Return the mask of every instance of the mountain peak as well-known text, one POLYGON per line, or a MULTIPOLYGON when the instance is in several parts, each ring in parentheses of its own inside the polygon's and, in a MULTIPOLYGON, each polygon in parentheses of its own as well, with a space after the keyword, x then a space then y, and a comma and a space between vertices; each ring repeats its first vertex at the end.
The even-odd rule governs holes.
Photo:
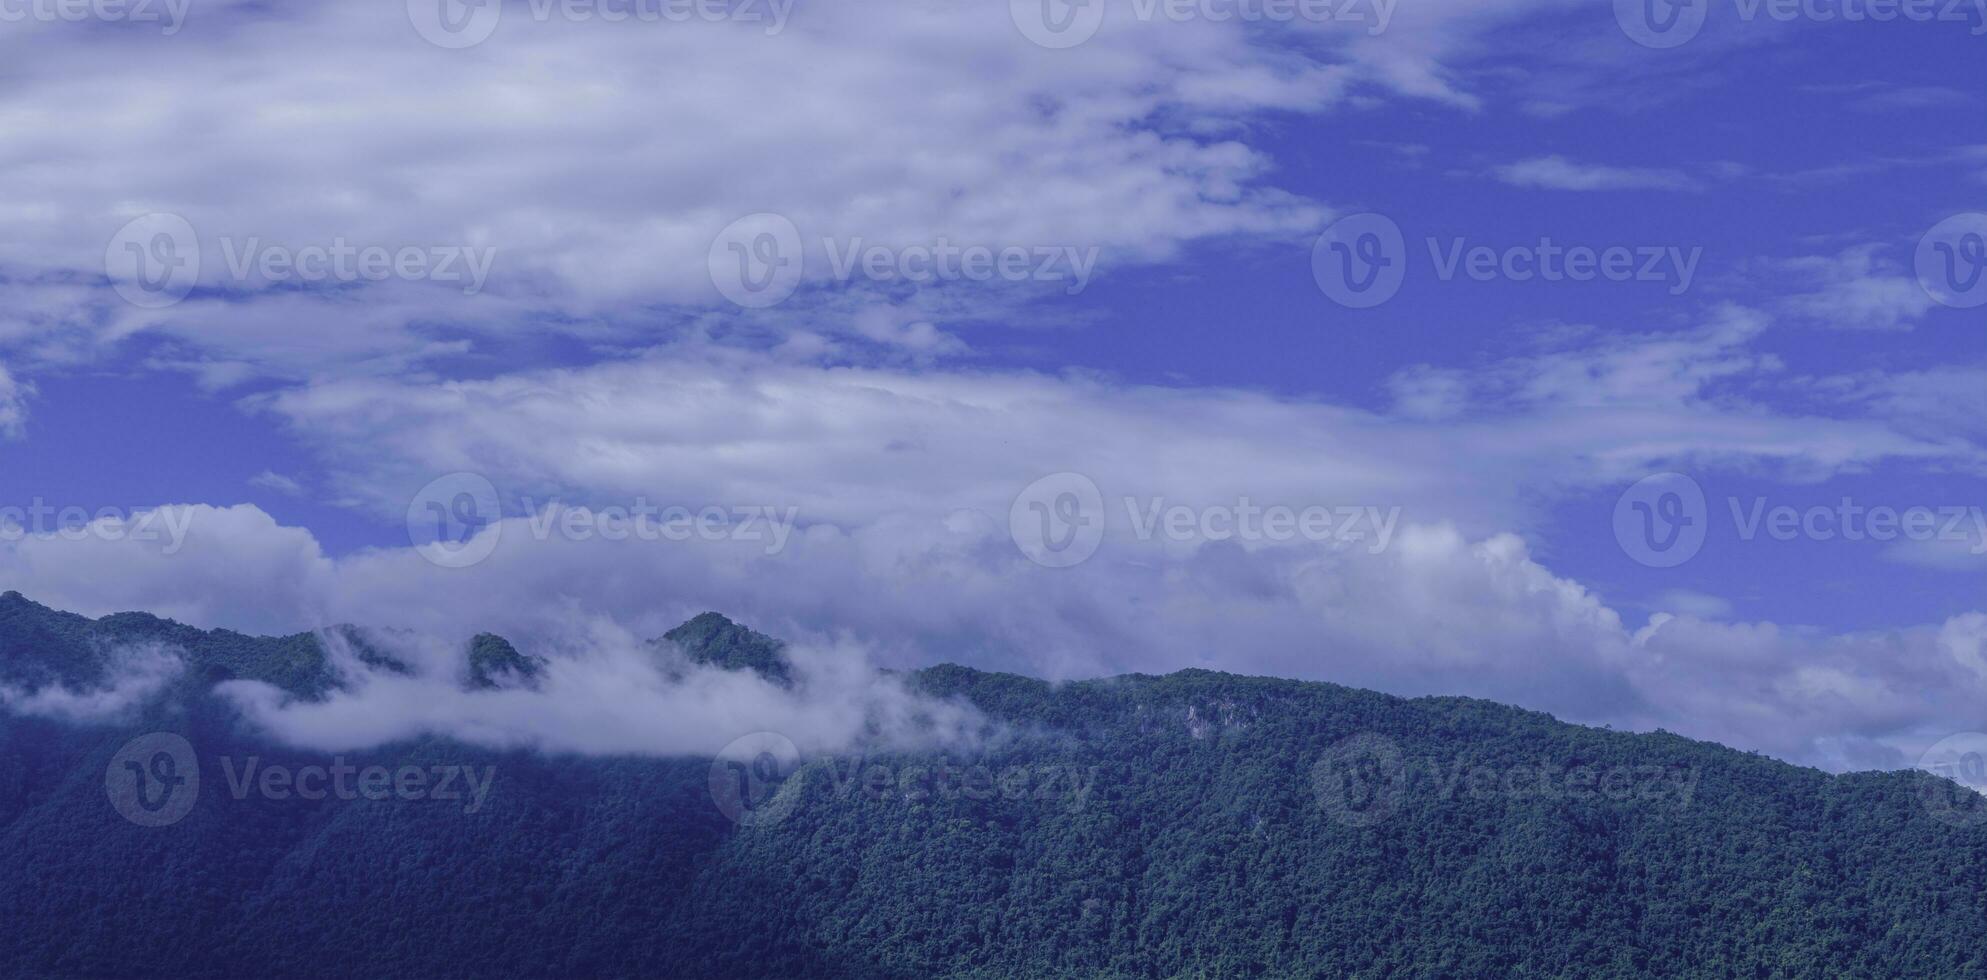
POLYGON ((729 670, 750 670, 782 685, 791 683, 791 665, 786 657, 784 643, 739 624, 718 612, 704 612, 666 633, 656 644, 664 641, 677 645, 692 661, 729 670))
POLYGON ((742 630, 747 628, 719 612, 713 611, 706 611, 696 615, 682 624, 665 633, 665 638, 672 638, 680 634, 707 631, 732 630, 742 630))
POLYGON ((537 680, 547 664, 544 659, 523 654, 505 638, 491 633, 480 633, 472 639, 469 657, 470 683, 475 689, 492 689, 503 686, 507 677, 513 677, 524 682, 528 685, 537 680))

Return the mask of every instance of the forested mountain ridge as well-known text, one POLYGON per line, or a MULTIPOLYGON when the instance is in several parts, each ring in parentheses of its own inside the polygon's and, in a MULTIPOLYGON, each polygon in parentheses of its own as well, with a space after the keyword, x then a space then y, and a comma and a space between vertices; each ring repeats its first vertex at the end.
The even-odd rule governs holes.
MULTIPOLYGON (((971 749, 855 752, 735 771, 708 758, 595 757, 481 749, 434 737, 336 756, 281 747, 248 726, 212 684, 263 679, 308 700, 340 683, 317 635, 265 638, 199 630, 136 613, 91 620, 49 610, 12 593, 0 598, 0 689, 102 683, 123 646, 162 644, 186 660, 184 676, 124 718, 84 721, 0 707, 0 971, 12 975, 246 975, 890 977, 1565 976, 1987 976, 1987 835, 1974 800, 1924 773, 1831 775, 1668 734, 1638 735, 1567 725, 1540 713, 1464 698, 1405 699, 1332 685, 1195 671, 1060 684, 948 665, 911 673, 907 682, 930 698, 973 704, 1003 731, 971 749), (172 822, 145 826, 115 805, 134 743, 153 732, 181 736, 198 751, 197 799, 172 822), (245 770, 250 758, 262 771, 384 767, 433 774, 422 798, 275 794, 245 770), (718 783, 746 778, 745 813, 726 811, 718 783), (448 772, 459 793, 433 790, 448 772)), ((665 636, 693 661, 794 682, 780 643, 708 613, 665 636)), ((530 687, 548 662, 486 633, 463 650, 463 687, 530 687)), ((343 628, 358 657, 390 671, 393 657, 343 628)))

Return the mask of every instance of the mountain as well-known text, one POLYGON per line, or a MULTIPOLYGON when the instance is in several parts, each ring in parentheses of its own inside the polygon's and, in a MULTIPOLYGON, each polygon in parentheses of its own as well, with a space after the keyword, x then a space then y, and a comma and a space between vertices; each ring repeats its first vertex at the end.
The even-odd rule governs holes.
POLYGON ((731 670, 750 670, 783 685, 792 684, 791 666, 779 641, 742 626, 715 612, 705 612, 666 633, 651 645, 673 644, 684 650, 692 661, 731 670))
MULTIPOLYGON (((128 648, 165 644, 185 657, 185 674, 112 724, 0 708, 0 973, 41 976, 1276 977, 1987 976, 1987 817, 1972 796, 1921 772, 1831 775, 1668 734, 1630 734, 1564 724, 1540 713, 1459 697, 1405 699, 1332 685, 1194 671, 1060 684, 948 665, 906 675, 922 694, 973 703, 1007 733, 967 753, 895 752, 806 760, 602 758, 481 749, 435 737, 334 756, 281 747, 248 728, 212 683, 257 678, 313 700, 342 683, 325 638, 203 631, 137 613, 91 620, 0 596, 0 692, 113 684, 128 648), (301 797, 308 776, 365 787, 373 766, 422 775, 424 798, 301 797)), ((796 682, 780 643, 709 613, 664 636, 694 661, 796 682)), ((486 633, 463 650, 464 688, 522 688, 539 682, 547 662, 486 633)), ((348 626, 329 635, 391 671, 392 656, 348 626)))

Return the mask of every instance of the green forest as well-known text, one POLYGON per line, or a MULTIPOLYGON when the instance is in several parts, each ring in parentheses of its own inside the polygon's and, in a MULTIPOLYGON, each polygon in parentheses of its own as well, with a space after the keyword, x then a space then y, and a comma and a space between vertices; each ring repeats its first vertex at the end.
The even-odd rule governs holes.
MULTIPOLYGON (((1987 814, 1959 787, 1918 772, 1833 775, 1666 733, 1632 734, 1564 724, 1544 714, 1462 697, 1406 699, 1328 684, 1192 671, 1061 684, 946 665, 906 677, 927 696, 970 702, 1001 728, 969 752, 855 752, 752 773, 744 820, 715 805, 713 760, 502 753, 433 738, 346 755, 351 766, 471 767, 494 775, 476 812, 442 801, 237 797, 219 755, 301 767, 326 759, 267 742, 210 689, 224 679, 262 679, 309 699, 338 683, 317 635, 265 638, 198 630, 139 613, 88 619, 0 596, 0 685, 101 684, 116 645, 155 641, 185 652, 190 669, 135 717, 103 725, 0 712, 0 972, 15 975, 220 977, 254 975, 776 977, 1987 977, 1987 814), (199 801, 171 826, 138 826, 107 801, 106 775, 122 745, 143 732, 175 732, 200 749, 199 801)), ((658 639, 705 663, 794 682, 780 643, 709 613, 658 639)), ((464 685, 531 685, 546 660, 487 634, 464 650, 464 685)))

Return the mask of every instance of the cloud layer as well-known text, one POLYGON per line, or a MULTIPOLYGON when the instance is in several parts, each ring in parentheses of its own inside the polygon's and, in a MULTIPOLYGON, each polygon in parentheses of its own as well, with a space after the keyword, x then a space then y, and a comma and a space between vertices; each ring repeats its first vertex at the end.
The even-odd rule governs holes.
POLYGON ((990 730, 971 706, 922 697, 907 690, 898 678, 873 670, 861 650, 846 645, 789 648, 796 683, 783 687, 752 673, 695 665, 668 648, 651 648, 605 621, 574 619, 557 642, 539 641, 549 655, 537 681, 489 690, 464 687, 461 648, 417 637, 370 633, 367 640, 414 669, 406 674, 367 667, 337 632, 320 635, 345 686, 316 701, 297 700, 260 681, 227 681, 217 688, 253 725, 288 744, 326 752, 357 751, 434 734, 489 748, 597 755, 652 756, 716 756, 733 740, 758 732, 776 732, 805 754, 836 753, 861 748, 964 747, 990 730))
MULTIPOLYGON (((1948 425, 1838 383, 1786 382, 1834 394, 1827 412, 1776 412, 1748 397, 1777 376, 1778 362, 1756 349, 1768 318, 1731 308, 1701 327, 1668 334, 1609 336, 1572 331, 1535 351, 1464 374, 1419 367, 1395 385, 1409 409, 1385 414, 1245 391, 1127 386, 1103 379, 1014 373, 807 367, 710 352, 436 385, 337 378, 258 401, 321 454, 336 492, 387 520, 427 519, 422 489, 448 472, 473 472, 499 488, 502 518, 473 539, 488 555, 467 567, 442 567, 411 546, 327 557, 312 536, 249 506, 187 508, 184 546, 168 557, 156 542, 30 538, 0 545, 0 584, 91 613, 136 606, 209 624, 277 630, 348 621, 459 636, 484 628, 527 640, 559 636, 573 615, 605 617, 648 636, 709 608, 792 638, 850 637, 893 666, 953 661, 1056 678, 1199 667, 1332 680, 1404 693, 1467 693, 1549 710, 1577 720, 1674 729, 1829 767, 1904 763, 1917 741, 1973 726, 1984 679, 1974 667, 1982 619, 1973 614, 1896 630, 1842 634, 1791 624, 1728 622, 1729 600, 1679 590, 1651 601, 1666 614, 1632 623, 1612 600, 1537 557, 1550 509, 1665 467, 1759 473, 1805 482, 1896 464, 1979 471, 1980 454, 1948 425), (1093 556, 1071 567, 1044 567, 1016 546, 1030 486, 1063 471, 1096 486, 1101 535, 1093 556), (600 516, 640 505, 725 514, 713 533, 668 538, 602 534, 600 516), (1355 514, 1317 534, 1244 534, 1211 519, 1251 507, 1355 514), (756 507, 796 516, 790 538, 740 533, 730 516, 756 507), (1185 514, 1179 532, 1158 514, 1185 514)), ((435 724, 477 724, 482 707, 387 682, 378 704, 433 704, 435 724)), ((362 729, 369 702, 356 701, 298 724, 362 729)))
POLYGON ((0 705, 17 714, 85 724, 106 723, 125 719, 130 713, 159 693, 185 670, 182 652, 157 645, 145 644, 113 648, 104 659, 103 684, 84 688, 72 688, 54 684, 32 689, 0 685, 0 705))

